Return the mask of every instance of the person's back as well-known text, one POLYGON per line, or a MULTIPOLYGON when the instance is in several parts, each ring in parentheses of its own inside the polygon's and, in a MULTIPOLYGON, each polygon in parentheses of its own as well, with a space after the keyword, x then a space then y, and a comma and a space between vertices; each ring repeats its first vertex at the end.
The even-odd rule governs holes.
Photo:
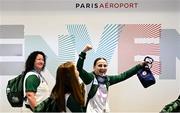
MULTIPOLYGON (((37 106, 35 107, 34 112, 61 112, 59 106, 53 97, 48 97, 47 99, 42 102, 37 106)), ((66 112, 83 112, 83 110, 81 106, 79 105, 73 97, 72 95, 67 95, 65 96, 66 100, 66 108, 65 106, 66 112)))
POLYGON ((56 82, 51 93, 51 96, 44 101, 35 108, 34 112, 83 112, 84 102, 84 90, 82 89, 78 78, 79 74, 73 62, 67 62, 60 65, 57 70, 56 77, 56 82))

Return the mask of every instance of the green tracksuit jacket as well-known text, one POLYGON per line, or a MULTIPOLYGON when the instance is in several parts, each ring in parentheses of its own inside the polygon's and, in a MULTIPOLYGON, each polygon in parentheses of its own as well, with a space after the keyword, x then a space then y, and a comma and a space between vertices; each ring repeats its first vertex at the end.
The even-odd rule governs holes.
MULTIPOLYGON (((107 75, 107 80, 105 84, 106 84, 107 90, 108 88, 108 87, 114 84, 118 83, 127 79, 131 77, 136 74, 137 74, 138 71, 143 68, 140 64, 137 65, 127 71, 124 72, 117 75, 107 75)), ((90 84, 94 79, 94 74, 92 72, 88 72, 83 69, 83 67, 84 61, 86 57, 86 53, 82 52, 81 52, 79 56, 79 58, 77 64, 77 70, 78 68, 80 78, 81 78, 86 85, 90 84)), ((98 87, 98 85, 93 84, 90 89, 88 96, 87 102, 96 94, 98 87)), ((88 102, 86 105, 87 107, 88 102)))

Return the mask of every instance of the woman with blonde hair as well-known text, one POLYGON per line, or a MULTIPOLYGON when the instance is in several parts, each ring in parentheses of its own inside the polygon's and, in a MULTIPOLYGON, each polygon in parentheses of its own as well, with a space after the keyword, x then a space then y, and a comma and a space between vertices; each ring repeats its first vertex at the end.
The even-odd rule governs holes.
POLYGON ((67 62, 62 64, 58 67, 56 75, 56 82, 54 87, 51 93, 51 96, 39 105, 36 107, 34 111, 43 112, 83 112, 84 100, 84 91, 79 81, 79 73, 76 68, 76 67, 73 62, 69 62, 69 61, 67 62))

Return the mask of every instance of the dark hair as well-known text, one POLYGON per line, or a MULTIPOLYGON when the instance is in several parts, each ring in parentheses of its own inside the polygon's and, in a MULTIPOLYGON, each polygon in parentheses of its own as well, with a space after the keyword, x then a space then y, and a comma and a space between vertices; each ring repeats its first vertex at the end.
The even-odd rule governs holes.
POLYGON ((25 71, 24 72, 25 74, 30 71, 34 69, 34 63, 36 58, 38 54, 41 54, 43 56, 44 60, 44 65, 42 69, 43 70, 44 70, 46 63, 46 58, 45 54, 41 51, 35 51, 31 53, 28 57, 25 64, 25 71))
POLYGON ((105 58, 101 57, 97 58, 96 58, 94 62, 93 66, 96 66, 96 63, 100 60, 102 59, 106 61, 107 63, 107 60, 105 58))
POLYGON ((61 64, 58 68, 56 74, 56 83, 51 93, 51 97, 55 100, 58 106, 60 111, 66 111, 65 99, 65 95, 66 93, 70 93, 72 96, 77 102, 78 103, 82 106, 84 105, 84 100, 83 89, 81 89, 81 86, 78 80, 78 78, 75 71, 75 66, 73 62, 68 62, 61 64))

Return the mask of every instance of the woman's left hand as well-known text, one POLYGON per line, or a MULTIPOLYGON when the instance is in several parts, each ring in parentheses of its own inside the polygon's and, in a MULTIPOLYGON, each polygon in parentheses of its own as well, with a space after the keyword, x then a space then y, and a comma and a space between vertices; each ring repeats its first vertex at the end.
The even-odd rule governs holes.
POLYGON ((143 61, 143 62, 139 64, 144 67, 147 65, 148 65, 149 62, 147 61, 143 61))

